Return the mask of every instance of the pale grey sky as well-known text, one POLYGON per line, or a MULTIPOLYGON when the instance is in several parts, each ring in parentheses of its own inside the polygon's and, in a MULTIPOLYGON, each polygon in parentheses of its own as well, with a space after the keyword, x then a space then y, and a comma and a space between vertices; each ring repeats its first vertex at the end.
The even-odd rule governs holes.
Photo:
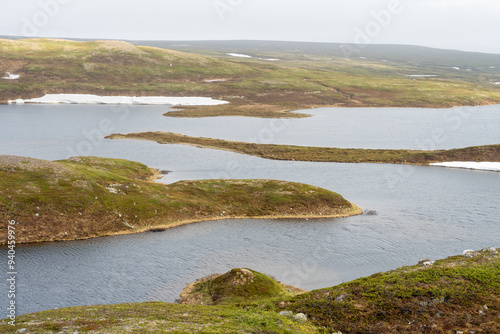
POLYGON ((11 35, 35 37, 63 37, 109 39, 162 40, 201 40, 242 39, 384 44, 408 44, 471 51, 500 53, 498 33, 500 29, 500 0, 140 0, 2 0, 0 10, 0 35, 11 35))

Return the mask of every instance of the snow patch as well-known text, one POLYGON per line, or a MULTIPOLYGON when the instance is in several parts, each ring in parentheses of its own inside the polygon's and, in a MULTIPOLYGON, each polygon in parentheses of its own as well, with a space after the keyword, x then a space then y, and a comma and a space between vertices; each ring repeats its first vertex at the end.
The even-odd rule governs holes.
POLYGON ((204 82, 223 82, 228 80, 226 79, 211 79, 207 80, 204 80, 204 82))
MULTIPOLYGON (((246 58, 254 58, 254 57, 249 55, 236 53, 226 53, 227 55, 235 57, 246 58)), ((278 61, 281 59, 273 58, 268 58, 256 57, 256 59, 270 61, 278 61)))
POLYGON ((3 77, 1 78, 3 79, 7 79, 12 80, 19 79, 20 77, 20 75, 12 74, 10 72, 6 72, 6 74, 9 76, 3 77))
POLYGON ((437 75, 430 75, 425 74, 421 75, 406 75, 409 77, 437 77, 437 75))
POLYGON ((101 96, 86 94, 48 94, 43 97, 25 100, 21 99, 7 101, 10 103, 14 103, 18 104, 29 103, 52 104, 117 104, 140 105, 169 105, 178 106, 201 105, 215 105, 224 104, 230 102, 204 97, 172 97, 156 96, 140 97, 118 96, 101 96))
POLYGON ((458 67, 452 67, 453 69, 460 70, 460 68, 458 67))
POLYGON ((453 162, 433 163, 429 165, 436 166, 446 167, 459 168, 472 169, 476 170, 495 171, 500 172, 500 162, 470 162, 457 161, 453 162))
POLYGON ((248 55, 236 53, 226 53, 227 55, 235 57, 246 58, 253 58, 253 57, 248 55))

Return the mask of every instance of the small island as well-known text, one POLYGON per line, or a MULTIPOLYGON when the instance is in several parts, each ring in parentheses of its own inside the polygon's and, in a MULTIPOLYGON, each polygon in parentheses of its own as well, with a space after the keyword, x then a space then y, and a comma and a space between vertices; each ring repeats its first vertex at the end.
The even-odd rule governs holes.
MULTIPOLYGON (((232 218, 293 218, 344 217, 363 213, 360 208, 346 200, 340 195, 325 189, 298 183, 273 180, 217 180, 183 181, 168 185, 154 182, 162 173, 141 163, 124 160, 93 157, 77 157, 55 162, 15 156, 0 156, 0 219, 5 222, 16 220, 16 243, 25 243, 72 240, 149 231, 159 231, 176 226, 202 221, 232 218)), ((0 244, 7 244, 7 223, 0 226, 0 244)))

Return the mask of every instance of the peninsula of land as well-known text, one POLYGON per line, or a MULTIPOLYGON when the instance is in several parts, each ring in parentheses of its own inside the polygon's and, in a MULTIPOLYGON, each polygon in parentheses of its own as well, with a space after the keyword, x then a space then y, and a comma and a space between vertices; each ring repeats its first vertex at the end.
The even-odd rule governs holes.
POLYGON ((269 159, 282 160, 320 162, 361 163, 389 163, 412 164, 426 164, 459 161, 492 162, 500 162, 500 145, 488 145, 446 150, 425 151, 419 150, 385 149, 352 149, 321 147, 312 147, 289 145, 259 144, 200 137, 193 137, 180 134, 165 132, 143 132, 145 133, 115 134, 107 136, 108 139, 130 139, 154 141, 163 144, 185 144, 203 148, 225 150, 269 159))
MULTIPOLYGON (((55 162, 15 156, 0 156, 0 221, 15 221, 16 243, 26 243, 83 239, 112 235, 156 231, 194 222, 231 218, 297 218, 344 217, 363 213, 361 209, 338 194, 322 188, 291 182, 271 180, 217 180, 183 181, 168 185, 154 182, 160 173, 140 163, 124 160, 93 157, 78 157, 55 162)), ((0 226, 0 244, 7 244, 8 237, 7 223, 0 226)))

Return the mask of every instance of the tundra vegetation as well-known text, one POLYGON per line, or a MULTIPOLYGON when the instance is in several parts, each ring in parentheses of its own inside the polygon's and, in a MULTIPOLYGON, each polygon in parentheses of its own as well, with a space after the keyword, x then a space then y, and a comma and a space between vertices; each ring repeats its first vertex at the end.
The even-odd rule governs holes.
POLYGON ((188 285, 181 295, 180 304, 153 302, 132 304, 85 306, 45 311, 19 316, 15 327, 8 325, 5 320, 0 326, 1 333, 14 333, 23 328, 30 333, 78 332, 83 333, 234 333, 373 333, 377 334, 396 333, 498 333, 500 329, 499 315, 500 311, 500 257, 497 249, 489 248, 481 251, 471 252, 437 261, 423 260, 416 265, 403 267, 327 288, 306 292, 285 285, 261 273, 245 268, 236 268, 224 274, 213 275, 188 285))
MULTIPOLYGON (((19 222, 16 226, 16 242, 21 243, 83 239, 95 237, 162 229, 197 221, 237 217, 272 218, 309 217, 343 217, 362 213, 361 209, 346 200, 340 195, 325 189, 298 183, 272 180, 217 180, 183 181, 168 185, 154 182, 159 172, 140 163, 124 160, 93 157, 78 157, 55 162, 15 156, 0 156, 0 220, 7 221, 14 219, 19 222)), ((8 228, 4 223, 0 228, 0 244, 7 244, 8 228)))
POLYGON ((32 98, 51 93, 83 93, 101 95, 160 96, 203 96, 225 100, 232 103, 218 106, 195 106, 168 113, 170 117, 183 116, 196 117, 230 115, 264 117, 305 117, 309 115, 286 111, 328 106, 357 107, 447 107, 465 105, 479 105, 500 103, 500 89, 489 81, 496 80, 498 57, 468 53, 451 54, 460 66, 470 66, 461 71, 455 70, 448 64, 436 63, 435 49, 414 53, 414 57, 407 56, 406 49, 394 50, 393 60, 379 59, 380 53, 372 52, 373 58, 347 58, 338 52, 339 47, 322 49, 316 44, 294 48, 281 47, 278 42, 273 50, 253 47, 253 54, 259 53, 262 57, 246 58, 232 57, 221 51, 229 46, 221 45, 219 50, 196 50, 196 43, 189 51, 203 54, 188 53, 148 46, 137 46, 123 41, 92 41, 88 42, 48 39, 4 40, 0 41, 0 73, 8 72, 21 76, 16 80, 0 80, 0 102, 22 98, 32 98), (437 77, 408 77, 424 70, 437 73, 437 77), (268 61, 264 57, 280 58, 280 61, 268 61))

